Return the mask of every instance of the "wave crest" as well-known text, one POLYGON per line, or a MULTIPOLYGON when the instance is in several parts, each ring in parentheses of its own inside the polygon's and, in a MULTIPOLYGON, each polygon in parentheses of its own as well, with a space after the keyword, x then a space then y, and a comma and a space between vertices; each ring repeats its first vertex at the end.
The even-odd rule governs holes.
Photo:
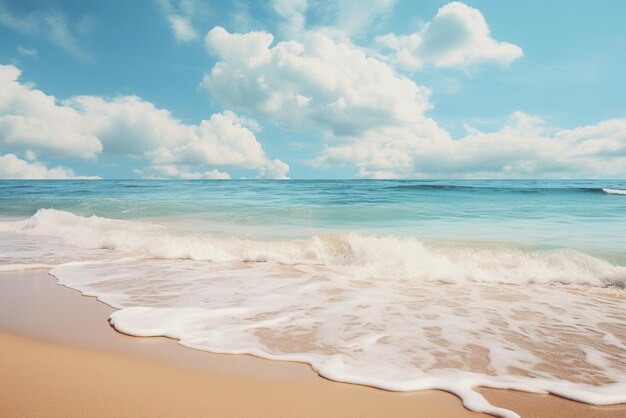
POLYGON ((131 256, 221 262, 239 261, 250 262, 274 262, 284 264, 316 264, 352 275, 452 283, 465 282, 493 282, 514 284, 541 283, 581 284, 604 287, 609 286, 623 287, 626 282, 626 267, 613 264, 603 259, 575 250, 529 250, 505 244, 482 243, 450 244, 425 242, 414 237, 363 235, 358 233, 338 233, 315 236, 309 239, 275 240, 253 240, 204 234, 177 234, 158 224, 110 219, 96 216, 85 217, 53 209, 40 209, 35 215, 24 221, 0 223, 0 231, 53 237, 77 248, 114 250, 131 256))
POLYGON ((606 193, 609 194, 626 195, 626 190, 616 189, 605 188, 601 189, 606 193))

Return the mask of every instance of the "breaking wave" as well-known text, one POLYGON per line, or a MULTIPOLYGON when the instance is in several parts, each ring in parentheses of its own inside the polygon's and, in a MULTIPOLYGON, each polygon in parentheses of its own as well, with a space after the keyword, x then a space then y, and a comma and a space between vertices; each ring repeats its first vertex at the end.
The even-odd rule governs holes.
POLYGON ((616 189, 604 188, 601 190, 608 194, 626 195, 626 190, 616 189))
POLYGON ((254 355, 277 360, 306 362, 325 378, 397 391, 441 389, 458 395, 468 409, 504 417, 517 417, 517 413, 492 405, 474 389, 479 386, 553 394, 598 405, 626 402, 626 322, 623 315, 626 268, 602 258, 571 249, 539 249, 503 243, 425 241, 412 236, 329 233, 304 239, 256 240, 210 234, 181 232, 168 224, 80 216, 60 210, 42 209, 26 220, 0 222, 0 271, 52 267, 51 272, 60 282, 119 309, 109 319, 117 331, 136 336, 164 336, 177 339, 182 345, 211 352, 254 355))
POLYGON ((52 209, 42 209, 25 221, 0 223, 0 231, 57 238, 77 248, 114 250, 127 255, 168 259, 183 259, 218 262, 275 262, 283 264, 314 264, 363 276, 399 278, 433 282, 457 283, 462 282, 492 282, 514 284, 540 283, 547 284, 551 283, 623 287, 626 280, 626 267, 613 264, 603 259, 571 249, 548 250, 530 250, 510 245, 482 243, 452 244, 431 243, 412 237, 366 235, 357 233, 324 234, 307 239, 275 240, 253 240, 204 234, 176 234, 159 225, 134 221, 117 220, 94 216, 84 217, 52 209))

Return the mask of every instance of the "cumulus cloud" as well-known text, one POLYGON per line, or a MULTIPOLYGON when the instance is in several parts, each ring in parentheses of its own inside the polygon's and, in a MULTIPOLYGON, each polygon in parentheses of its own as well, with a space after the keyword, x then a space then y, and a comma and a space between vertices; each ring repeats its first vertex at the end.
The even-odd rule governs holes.
POLYGON ((347 44, 339 43, 319 33, 310 34, 303 43, 293 41, 281 42, 272 47, 273 36, 267 32, 231 33, 218 26, 206 35, 206 44, 210 52, 218 56, 219 61, 203 79, 203 85, 223 107, 272 118, 290 127, 300 128, 304 127, 320 129, 328 137, 336 138, 356 136, 381 127, 411 124, 419 127, 418 131, 429 131, 429 135, 445 135, 432 120, 424 116, 424 112, 430 108, 429 98, 430 90, 397 73, 385 63, 367 56, 363 51, 347 44))
POLYGON ((25 149, 37 150, 55 156, 62 157, 67 156, 85 158, 93 158, 102 151, 102 143, 83 122, 82 116, 76 109, 59 103, 55 98, 19 81, 20 73, 19 69, 13 66, 0 66, 0 100, 0 144, 6 149, 18 150, 25 149))
POLYGON ((21 159, 14 154, 10 154, 0 155, 0 178, 5 179, 97 179, 100 177, 86 177, 76 176, 71 169, 60 166, 49 169, 44 164, 37 162, 31 162, 21 159))
POLYGON ((626 174, 626 120, 618 119, 572 130, 548 129, 540 118, 520 112, 514 114, 498 132, 481 132, 472 128, 465 137, 455 139, 425 113, 430 109, 429 90, 395 72, 389 64, 367 55, 363 50, 316 33, 308 34, 303 42, 274 42, 273 36, 265 32, 230 33, 218 26, 207 34, 206 43, 210 52, 220 59, 203 79, 203 84, 222 105, 243 112, 268 118, 293 129, 316 129, 323 133, 324 150, 313 162, 320 167, 355 165, 359 177, 374 178, 437 177, 521 177, 622 176, 626 174))
MULTIPOLYGON (((82 61, 91 61, 92 57, 78 42, 79 35, 88 32, 91 25, 91 19, 87 16, 83 16, 75 22, 70 22, 65 14, 54 10, 38 10, 32 11, 26 14, 19 14, 9 9, 4 3, 0 3, 0 24, 12 30, 26 35, 43 37, 60 47, 76 58, 82 61)), ((24 49, 22 51, 34 51, 24 49)))
POLYGON ((225 177, 225 173, 207 170, 207 166, 220 166, 256 169, 275 166, 275 162, 269 159, 253 132, 259 127, 254 121, 240 117, 229 111, 213 115, 197 124, 185 124, 171 115, 169 111, 158 108, 153 104, 135 96, 108 98, 93 96, 77 96, 63 101, 59 101, 32 86, 19 81, 20 72, 15 66, 0 66, 0 126, 0 146, 4 149, 16 151, 29 151, 59 157, 74 157, 94 159, 100 154, 123 155, 147 161, 150 167, 148 171, 181 178, 202 177, 225 177))
POLYGON ((232 34, 217 26, 207 34, 206 41, 209 51, 217 55, 220 60, 204 78, 203 84, 223 106, 241 111, 270 118, 294 129, 316 129, 322 132, 327 145, 327 156, 317 163, 328 164, 347 162, 353 163, 372 156, 377 160, 377 173, 402 170, 408 157, 389 143, 408 138, 417 143, 450 140, 448 133, 424 114, 430 107, 428 89, 397 73, 387 64, 367 55, 361 50, 350 45, 334 41, 322 34, 312 32, 304 42, 280 42, 272 46, 273 36, 265 32, 251 32, 243 34, 232 34))
POLYGON ((251 130, 241 124, 240 120, 231 111, 213 115, 207 120, 203 120, 197 125, 184 124, 172 116, 169 111, 157 108, 153 104, 135 96, 126 96, 110 99, 93 96, 78 96, 64 102, 81 113, 84 122, 105 145, 105 152, 112 154, 147 157, 155 164, 183 164, 188 166, 219 165, 238 167, 260 167, 267 159, 261 145, 251 130))
POLYGON ((164 14, 177 41, 183 43, 190 42, 199 39, 199 35, 192 23, 192 20, 195 13, 196 5, 195 0, 159 0, 159 3, 164 14))
POLYGON ((287 174, 289 170, 289 166, 285 163, 277 159, 271 161, 263 167, 259 169, 259 178, 264 179, 276 179, 283 180, 289 178, 287 174))
POLYGON ((178 167, 179 166, 165 164, 163 165, 155 164, 148 167, 147 172, 140 171, 137 173, 145 176, 143 177, 154 178, 176 178, 186 180, 211 179, 221 180, 230 179, 230 175, 226 172, 221 172, 215 169, 210 170, 203 172, 194 172, 187 169, 178 167))
POLYGON ((518 46, 510 43, 498 41, 492 38, 488 25, 480 11, 460 2, 452 2, 440 8, 433 20, 425 25, 420 31, 407 35, 398 35, 391 33, 377 38, 378 43, 388 50, 387 59, 402 67, 410 69, 419 69, 427 65, 433 65, 437 67, 466 67, 473 64, 484 62, 490 62, 502 65, 507 65, 524 55, 522 49, 518 46))
POLYGON ((353 163, 359 168, 358 177, 375 178, 421 177, 458 178, 511 178, 618 177, 626 175, 626 119, 614 119, 571 130, 555 130, 546 128, 542 119, 516 111, 501 129, 495 132, 483 132, 473 129, 468 135, 456 140, 449 139, 427 140, 416 137, 410 129, 388 131, 383 139, 371 138, 356 138, 349 144, 327 147, 316 163, 324 165, 353 163))

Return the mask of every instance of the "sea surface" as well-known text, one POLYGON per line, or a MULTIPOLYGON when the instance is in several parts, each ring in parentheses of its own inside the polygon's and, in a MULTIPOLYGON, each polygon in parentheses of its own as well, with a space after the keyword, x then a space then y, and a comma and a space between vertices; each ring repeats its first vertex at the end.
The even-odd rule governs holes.
POLYGON ((326 378, 400 391, 438 388, 457 394, 469 409, 507 417, 518 416, 513 412, 490 405, 474 388, 480 386, 552 393, 591 404, 626 403, 626 181, 464 181, 436 180, 202 181, 106 180, 98 181, 0 181, 0 271, 46 268, 62 283, 119 309, 110 318, 117 331, 138 336, 162 335, 177 339, 185 346, 218 353, 245 353, 272 359, 306 362, 326 378))

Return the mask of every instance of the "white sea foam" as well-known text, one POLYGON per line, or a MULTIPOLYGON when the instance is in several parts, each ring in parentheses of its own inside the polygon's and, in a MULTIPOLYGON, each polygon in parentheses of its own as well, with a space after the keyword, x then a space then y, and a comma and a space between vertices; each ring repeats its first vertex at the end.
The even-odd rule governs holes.
POLYGON ((349 233, 324 235, 308 239, 258 241, 206 235, 176 234, 161 225, 80 216, 56 210, 42 210, 25 221, 0 223, 0 251, 0 264, 46 263, 58 265, 51 271, 60 282, 120 309, 111 316, 111 323, 118 331, 137 336, 165 336, 177 339, 184 345, 213 352, 251 354, 272 359, 307 362, 324 377, 397 391, 440 389, 457 394, 469 409, 512 418, 516 413, 489 404, 474 388, 480 386, 552 393, 591 404, 626 403, 626 300, 623 285, 626 278, 626 268, 575 250, 533 251, 502 244, 427 243, 411 237, 373 236, 349 233))
MULTIPOLYGON (((501 244, 448 245, 427 243, 413 237, 371 236, 354 233, 328 234, 305 239, 259 241, 209 235, 173 234, 162 226, 147 223, 116 220, 93 216, 83 217, 57 210, 44 209, 25 221, 0 223, 0 231, 31 236, 56 238, 75 249, 106 249, 129 255, 171 259, 183 259, 222 262, 234 261, 261 262, 273 261, 284 264, 311 264, 329 267, 341 272, 364 276, 389 277, 435 282, 492 282, 518 284, 535 283, 558 283, 600 286, 614 285, 623 286, 626 281, 626 267, 612 264, 605 260, 573 250, 529 251, 501 244)), ((66 247, 55 245, 61 251, 66 247)))
POLYGON ((111 316, 111 323, 120 332, 138 336, 165 336, 179 340, 183 345, 212 352, 255 355, 271 359, 307 362, 323 376, 335 380, 363 384, 396 391, 442 389, 457 394, 469 409, 507 417, 516 415, 491 405, 472 388, 479 386, 514 389, 533 392, 547 392, 593 404, 626 402, 626 322, 622 314, 626 306, 623 291, 615 289, 572 288, 568 286, 505 286, 491 283, 455 284, 421 282, 408 279, 375 278, 343 273, 318 265, 284 265, 276 263, 211 262, 182 260, 125 260, 94 265, 62 266, 51 271, 61 283, 80 290, 120 309, 111 316))
POLYGON ((626 195, 626 190, 617 189, 603 188, 602 190, 606 193, 610 194, 625 195, 626 195))

